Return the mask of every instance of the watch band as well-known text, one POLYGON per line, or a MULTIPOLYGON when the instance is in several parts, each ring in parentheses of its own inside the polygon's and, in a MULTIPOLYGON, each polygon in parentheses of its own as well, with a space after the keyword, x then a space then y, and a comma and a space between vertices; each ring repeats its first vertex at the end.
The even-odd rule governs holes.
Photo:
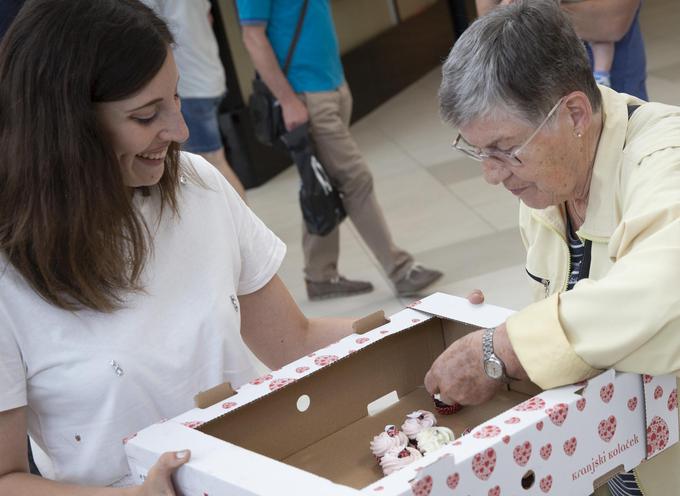
POLYGON ((512 380, 507 374, 504 362, 495 354, 493 344, 493 336, 497 328, 485 328, 482 339, 483 363, 485 372, 489 377, 495 380, 499 380, 504 383, 508 383, 512 380), (490 362, 500 368, 500 375, 496 377, 491 375, 487 368, 487 364, 490 362))

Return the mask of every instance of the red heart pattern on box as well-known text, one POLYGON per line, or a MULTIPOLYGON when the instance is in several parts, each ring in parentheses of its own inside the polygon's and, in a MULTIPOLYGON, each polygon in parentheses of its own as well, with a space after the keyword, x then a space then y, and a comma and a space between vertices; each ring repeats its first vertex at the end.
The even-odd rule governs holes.
POLYGON ((324 356, 319 356, 314 359, 314 362, 316 366, 322 367, 326 366, 338 360, 338 356, 334 355, 322 355, 324 356))
POLYGON ((615 434, 617 425, 617 421, 615 416, 611 415, 606 419, 601 420, 598 425, 598 434, 601 439, 606 442, 609 442, 615 434))
POLYGON ((551 490, 553 479, 551 475, 547 475, 546 477, 542 478, 539 485, 542 492, 547 493, 551 490))
POLYGON ((513 416, 505 420, 504 423, 510 425, 519 423, 522 420, 518 417, 513 416))
POLYGON ((427 496, 431 493, 433 486, 433 480, 431 476, 428 475, 417 481, 412 484, 412 491, 415 496, 427 496))
POLYGON ((582 398, 578 400, 577 399, 576 406, 578 411, 582 411, 585 409, 586 403, 586 398, 582 398))
POLYGON ((657 385, 654 391, 654 398, 655 400, 661 398, 663 395, 663 388, 659 385, 657 385))
POLYGON ((294 382, 295 382, 295 379, 291 378, 279 378, 281 379, 277 379, 270 382, 268 388, 269 386, 270 391, 274 391, 294 382))
POLYGON ((270 380, 273 378, 272 374, 267 374, 260 377, 254 379, 249 382, 249 384, 254 385, 258 385, 270 380))
POLYGON ((568 405, 564 403, 559 403, 552 407, 545 410, 545 411, 552 423, 557 426, 561 426, 566 420, 568 413, 568 405))
POLYGON ((481 480, 487 480, 493 472, 496 466, 496 453, 493 448, 489 448, 484 451, 475 455, 472 460, 472 469, 474 474, 481 480))
POLYGON ((448 487, 452 490, 456 489, 459 483, 460 479, 459 473, 456 472, 448 476, 446 481, 447 487, 448 487))
POLYGON ((636 396, 634 396, 627 401, 627 406, 630 411, 635 411, 636 408, 638 403, 638 400, 636 396))
POLYGON ((673 389, 670 394, 667 403, 667 407, 669 411, 671 411, 677 408, 678 404, 677 389, 673 389))
POLYGON ((547 445, 542 446, 539 453, 542 459, 547 461, 550 457, 552 453, 552 444, 550 443, 545 444, 547 445))
POLYGON ((576 450, 577 446, 577 441, 576 437, 571 437, 563 443, 563 449, 566 455, 568 456, 572 456, 576 450))
POLYGON ((601 387, 600 392, 600 397, 604 403, 609 403, 611 400, 613 396, 614 392, 614 387, 613 383, 609 383, 606 385, 601 387))
POLYGON ((532 450, 532 446, 529 441, 525 441, 525 442, 521 444, 516 446, 513 450, 513 458, 516 463, 520 466, 526 466, 531 456, 532 450))
POLYGON ((500 486, 496 485, 487 492, 488 496, 500 496, 501 494, 501 490, 500 486))
POLYGON ((660 417, 654 416, 647 430, 647 455, 650 456, 656 452, 665 449, 669 439, 669 429, 667 423, 660 417))
POLYGON ((488 438, 497 436, 502 431, 497 426, 491 425, 487 425, 474 432, 473 437, 480 439, 488 438))
POLYGON ((545 401, 541 398, 537 397, 533 397, 521 403, 514 408, 515 411, 535 411, 543 409, 545 406, 545 401))

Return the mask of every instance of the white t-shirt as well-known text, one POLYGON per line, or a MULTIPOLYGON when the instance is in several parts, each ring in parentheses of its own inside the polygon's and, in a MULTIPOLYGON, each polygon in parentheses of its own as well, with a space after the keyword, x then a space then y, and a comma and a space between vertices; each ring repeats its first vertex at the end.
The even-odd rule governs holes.
POLYGON ((219 49, 208 17, 210 10, 210 2, 206 0, 142 0, 167 22, 175 40, 174 54, 180 77, 178 90, 181 98, 211 98, 220 96, 226 91, 226 82, 225 73, 219 55, 219 49))
POLYGON ((145 427, 193 408, 193 395, 228 380, 237 386, 256 375, 253 361, 240 336, 240 316, 237 296, 252 293, 266 285, 277 272, 285 253, 285 245, 257 218, 213 166, 197 155, 182 153, 183 164, 190 160, 207 188, 189 180, 179 188, 179 218, 166 206, 159 224, 159 194, 146 197, 137 192, 134 198, 153 234, 153 250, 143 274, 145 293, 128 295, 125 308, 108 314, 87 310, 68 312, 42 300, 3 258, 0 275, 0 412, 28 405, 28 431, 34 441, 47 453, 53 467, 39 466, 53 479, 83 484, 122 485, 128 482, 129 471, 121 439, 145 427))

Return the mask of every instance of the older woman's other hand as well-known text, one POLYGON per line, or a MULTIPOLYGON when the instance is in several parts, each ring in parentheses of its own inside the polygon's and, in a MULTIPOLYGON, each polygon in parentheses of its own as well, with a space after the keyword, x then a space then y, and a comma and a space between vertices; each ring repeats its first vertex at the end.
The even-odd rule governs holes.
MULTIPOLYGON (((478 330, 459 339, 450 345, 435 361, 425 377, 425 387, 432 394, 439 393, 442 402, 451 404, 455 402, 466 405, 473 405, 480 404, 492 398, 497 391, 503 387, 503 382, 488 378, 483 368, 482 338, 483 330, 478 330)), ((505 363, 507 375, 517 379, 524 379, 528 378, 513 350, 504 325, 497 327, 494 337, 494 353, 505 363)))
POLYGON ((480 304, 484 303, 485 298, 483 292, 479 289, 475 289, 470 293, 466 297, 471 304, 480 304))

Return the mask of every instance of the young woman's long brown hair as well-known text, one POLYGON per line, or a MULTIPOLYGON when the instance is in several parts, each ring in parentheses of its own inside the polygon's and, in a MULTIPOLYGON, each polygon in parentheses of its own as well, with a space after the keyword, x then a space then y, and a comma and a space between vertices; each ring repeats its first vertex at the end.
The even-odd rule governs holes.
MULTIPOLYGON (((133 206, 130 189, 124 185, 120 165, 96 120, 95 103, 119 100, 134 94, 153 78, 162 66, 173 39, 166 25, 148 8, 135 0, 28 0, 0 44, 0 251, 33 289, 49 302, 66 309, 88 308, 100 311, 111 311, 121 306, 126 292, 141 290, 140 276, 150 249, 147 227, 133 206)), ((164 204, 177 212, 178 145, 173 143, 166 158, 165 171, 157 186, 164 204)))

